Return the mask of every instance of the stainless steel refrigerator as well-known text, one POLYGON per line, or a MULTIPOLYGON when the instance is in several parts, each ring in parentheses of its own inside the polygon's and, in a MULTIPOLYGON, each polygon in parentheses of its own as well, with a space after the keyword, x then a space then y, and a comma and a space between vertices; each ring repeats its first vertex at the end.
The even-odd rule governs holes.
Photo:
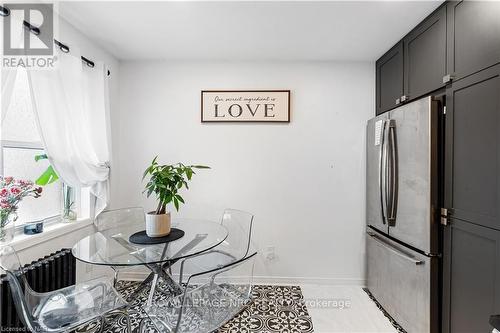
POLYGON ((438 198, 438 115, 440 111, 440 104, 430 96, 404 105, 370 120, 367 125, 366 212, 367 225, 366 240, 367 266, 367 288, 388 313, 409 333, 437 332, 438 322, 438 274, 439 246, 437 210, 438 198))

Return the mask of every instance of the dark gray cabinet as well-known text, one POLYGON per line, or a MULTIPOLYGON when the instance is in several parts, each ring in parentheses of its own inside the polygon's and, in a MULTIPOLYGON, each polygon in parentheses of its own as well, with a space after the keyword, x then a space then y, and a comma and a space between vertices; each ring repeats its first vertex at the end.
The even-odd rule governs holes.
POLYGON ((463 78, 500 63, 500 1, 451 1, 444 4, 440 7, 408 34, 405 38, 378 60, 376 64, 376 111, 377 115, 396 107, 398 103, 406 102, 426 95, 441 88, 446 84, 463 78))
POLYGON ((491 332, 492 329, 489 324, 490 315, 500 313, 500 263, 500 231, 498 231, 468 223, 452 218, 450 224, 445 230, 444 245, 445 249, 444 264, 443 320, 443 333, 491 332))
POLYGON ((500 62, 500 2, 496 1, 463 1, 461 2, 451 2, 447 4, 449 21, 448 26, 448 74, 452 74, 457 79, 461 78, 479 71, 500 62))
POLYGON ((444 227, 443 268, 443 333, 487 332, 491 330, 488 319, 490 315, 500 314, 500 215, 500 184, 499 180, 500 170, 500 65, 496 65, 462 79, 455 81, 447 87, 446 95, 447 107, 445 118, 445 179, 444 204, 449 210, 449 224, 444 227))
POLYGON ((443 78, 446 74, 446 24, 447 14, 445 5, 435 12, 419 25, 404 38, 404 95, 411 100, 427 94, 444 86, 443 78))
POLYGON ((500 230, 500 183, 499 179, 500 171, 500 64, 454 82, 447 89, 446 138, 445 207, 450 208, 454 217, 465 221, 500 230))
POLYGON ((379 59, 376 63, 376 113, 377 115, 387 111, 397 106, 396 100, 399 100, 403 93, 404 84, 403 79, 403 44, 401 41, 379 59))
POLYGON ((447 72, 447 13, 446 4, 438 9, 414 29, 402 40, 376 62, 376 115, 380 114, 396 107, 400 104, 423 96, 444 86, 443 79, 447 72))

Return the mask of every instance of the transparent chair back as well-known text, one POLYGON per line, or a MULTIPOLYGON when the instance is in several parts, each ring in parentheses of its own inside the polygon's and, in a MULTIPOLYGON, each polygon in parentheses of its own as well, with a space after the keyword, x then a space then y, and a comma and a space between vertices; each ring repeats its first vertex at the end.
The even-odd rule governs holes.
POLYGON ((250 246, 251 236, 254 216, 250 213, 233 209, 226 209, 223 214, 221 224, 228 229, 228 236, 226 239, 217 249, 228 254, 236 260, 239 260, 243 258, 248 254, 250 246))
MULTIPOLYGON (((86 282, 49 292, 39 293, 32 290, 23 273, 19 259, 14 249, 9 246, 2 246, 0 250, 0 274, 3 278, 4 283, 8 283, 17 313, 22 322, 29 331, 36 332, 61 332, 69 330, 97 318, 103 319, 106 313, 119 309, 125 309, 128 305, 113 287, 107 278, 99 278, 86 282)), ((130 328, 130 322, 127 311, 123 312, 126 317, 128 328, 130 328)))
POLYGON ((221 327, 227 322, 232 319, 251 302, 253 277, 254 260, 256 252, 249 256, 226 266, 190 276, 183 294, 155 304, 145 309, 149 317, 159 332, 206 333, 211 332, 221 327))
POLYGON ((179 283, 183 284, 188 276, 201 272, 210 270, 214 268, 222 267, 246 257, 249 253, 254 215, 250 213, 233 209, 225 209, 220 223, 227 229, 228 233, 227 237, 223 242, 213 249, 207 252, 202 253, 197 256, 189 257, 182 261, 179 267, 179 283))
POLYGON ((137 224, 138 225, 144 226, 145 220, 145 215, 143 207, 132 207, 130 208, 125 208, 105 211, 98 215, 95 220, 94 223, 98 231, 103 231, 120 227, 120 226, 137 224))
MULTIPOLYGON (((124 208, 105 211, 98 215, 94 221, 94 224, 99 232, 102 232, 115 229, 120 230, 120 228, 131 228, 138 231, 145 228, 145 215, 143 207, 130 207, 128 208, 124 208)), ((119 279, 119 272, 123 270, 118 267, 108 266, 114 271, 113 286, 116 287, 119 279)))

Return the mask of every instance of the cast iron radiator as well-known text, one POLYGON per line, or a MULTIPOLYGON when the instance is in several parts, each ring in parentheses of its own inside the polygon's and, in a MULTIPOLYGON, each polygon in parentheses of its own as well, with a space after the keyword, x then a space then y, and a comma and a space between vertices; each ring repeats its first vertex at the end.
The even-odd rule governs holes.
MULTIPOLYGON (((69 248, 58 251, 22 267, 18 274, 25 274, 27 280, 31 288, 37 292, 46 292, 55 290, 75 284, 76 280, 76 261, 69 248)), ((24 326, 17 314, 8 283, 4 274, 0 278, 0 332, 7 328, 21 328, 24 326)))

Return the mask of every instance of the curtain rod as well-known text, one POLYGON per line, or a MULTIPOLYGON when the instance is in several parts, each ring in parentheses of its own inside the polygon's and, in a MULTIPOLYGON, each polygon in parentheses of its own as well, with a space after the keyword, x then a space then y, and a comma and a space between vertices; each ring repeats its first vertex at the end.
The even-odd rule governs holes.
MULTIPOLYGON (((27 29, 32 33, 38 36, 41 32, 39 28, 31 24, 25 20, 23 20, 23 26, 27 29)), ((70 51, 70 47, 65 44, 59 41, 54 38, 54 44, 58 46, 62 52, 67 53, 71 52, 70 51)), ((10 15, 10 11, 7 7, 1 6, 0 7, 0 16, 4 16, 5 17, 10 15)), ((81 60, 86 63, 86 65, 92 68, 95 66, 95 63, 91 60, 83 56, 81 56, 81 60)), ((108 69, 107 72, 108 77, 111 73, 108 69)))

